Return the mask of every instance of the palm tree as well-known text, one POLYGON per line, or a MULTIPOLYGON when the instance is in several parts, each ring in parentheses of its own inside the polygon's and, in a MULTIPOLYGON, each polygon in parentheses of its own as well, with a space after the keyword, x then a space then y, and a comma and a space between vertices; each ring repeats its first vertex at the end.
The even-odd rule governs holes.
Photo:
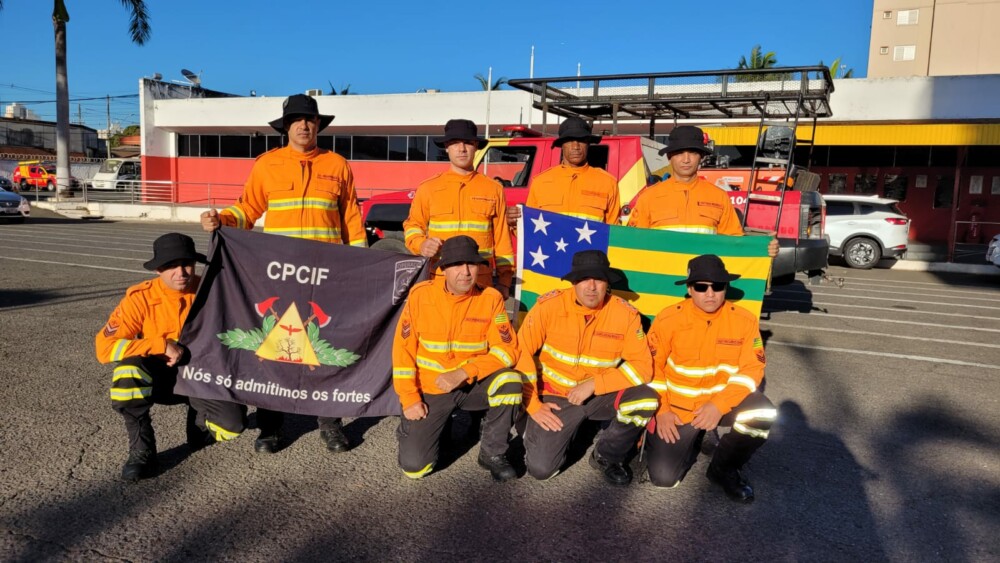
POLYGON ((841 58, 837 57, 829 67, 830 73, 832 78, 853 78, 853 68, 849 68, 845 66, 841 66, 841 58), (840 76, 837 76, 839 72, 840 76))
POLYGON ((500 77, 490 86, 488 78, 479 73, 473 76, 481 85, 482 90, 499 90, 501 86, 505 85, 507 82, 507 77, 500 77))
POLYGON ((350 84, 338 91, 333 85, 332 81, 327 80, 330 87, 330 91, 328 95, 348 95, 352 94, 350 91, 350 84))
MULTIPOLYGON (((749 57, 741 56, 736 69, 742 70, 746 69, 751 70, 762 70, 776 67, 778 62, 774 51, 762 52, 762 47, 758 44, 751 49, 749 57)), ((791 77, 786 73, 768 73, 764 74, 744 75, 735 75, 732 80, 739 82, 751 82, 763 80, 784 80, 791 77)))
MULTIPOLYGON (((66 43, 67 24, 70 19, 64 0, 53 0, 52 22, 54 29, 56 68, 56 119, 57 187, 59 195, 67 195, 70 190, 69 181, 70 177, 69 156, 69 103, 66 43)), ((150 35, 149 19, 144 0, 120 0, 122 4, 130 13, 129 33, 133 43, 141 46, 147 41, 150 35)), ((4 1, 0 0, 0 10, 4 1)))

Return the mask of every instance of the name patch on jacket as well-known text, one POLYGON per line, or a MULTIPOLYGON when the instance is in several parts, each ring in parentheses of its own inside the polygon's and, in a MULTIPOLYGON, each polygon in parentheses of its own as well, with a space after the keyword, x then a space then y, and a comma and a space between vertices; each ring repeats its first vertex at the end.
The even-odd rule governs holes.
POLYGON ((596 191, 588 190, 581 190, 581 194, 584 195, 599 197, 604 197, 605 195, 604 193, 596 191))
POLYGON ((719 338, 721 339, 717 339, 717 345, 730 346, 742 346, 743 343, 743 339, 723 339, 719 338))
POLYGON ((699 206, 703 206, 712 207, 718 209, 722 209, 722 205, 715 202, 705 201, 698 201, 697 204, 699 206))
POLYGON ((621 334, 612 333, 600 331, 595 332, 595 336, 599 337, 612 339, 617 340, 623 340, 623 335, 621 334))
POLYGON ((462 322, 475 323, 489 323, 491 319, 479 318, 474 318, 470 317, 463 320, 465 321, 462 322))
POLYGON ((480 201, 487 202, 492 204, 496 201, 495 198, 488 197, 482 196, 472 196, 471 200, 476 201, 480 201))
POLYGON ((333 175, 323 174, 317 174, 318 179, 334 181, 338 181, 341 179, 338 177, 333 175))

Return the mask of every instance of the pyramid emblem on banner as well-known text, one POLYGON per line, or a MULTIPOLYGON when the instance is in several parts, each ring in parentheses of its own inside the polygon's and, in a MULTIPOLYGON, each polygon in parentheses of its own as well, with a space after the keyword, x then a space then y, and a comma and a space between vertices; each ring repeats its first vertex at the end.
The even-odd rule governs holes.
POLYGON ((265 338, 263 342, 256 351, 256 355, 261 358, 274 361, 315 366, 320 364, 296 305, 293 302, 265 338))

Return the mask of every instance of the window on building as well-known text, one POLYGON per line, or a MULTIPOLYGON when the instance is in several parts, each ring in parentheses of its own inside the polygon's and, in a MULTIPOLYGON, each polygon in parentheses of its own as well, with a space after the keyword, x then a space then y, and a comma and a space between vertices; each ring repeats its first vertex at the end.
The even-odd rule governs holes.
POLYGON ((854 190, 856 194, 869 195, 877 193, 877 188, 878 178, 876 174, 864 174, 860 173, 855 175, 855 183, 854 190))
POLYGON ((388 141, 388 160, 393 161, 406 161, 408 151, 407 136, 389 136, 388 141))
POLYGON ((891 10, 889 11, 883 11, 882 16, 883 19, 891 19, 892 17, 892 12, 891 10))
POLYGON ((448 157, 445 149, 438 147, 434 142, 430 141, 427 144, 427 162, 435 162, 448 161, 448 157))
POLYGON ((915 53, 916 45, 907 45, 903 46, 894 46, 893 59, 895 61, 911 61, 915 59, 915 53))
POLYGON ((934 197, 933 208, 951 208, 953 203, 954 177, 949 175, 936 175, 935 193, 934 197))
POLYGON ((847 175, 842 173, 832 173, 828 175, 828 183, 827 194, 841 194, 846 193, 847 181, 847 175))
POLYGON ((204 157, 220 157, 219 136, 215 135, 200 135, 200 149, 199 156, 204 157))
POLYGON ((897 146, 895 150, 894 166, 899 167, 920 167, 929 166, 930 162, 930 146, 897 146))
POLYGON ((200 152, 200 137, 197 135, 178 135, 178 156, 185 157, 199 156, 200 152))
POLYGON ((322 136, 317 136, 317 146, 322 149, 329 150, 334 150, 334 136, 330 135, 326 135, 322 136))
POLYGON ((355 135, 353 138, 353 147, 352 154, 353 160, 387 160, 388 154, 388 136, 382 135, 355 135))
POLYGON ((901 10, 897 12, 896 23, 898 26, 911 25, 915 25, 918 23, 919 9, 912 9, 910 10, 901 10))
POLYGON ((250 137, 245 135, 224 135, 220 137, 220 151, 219 156, 226 158, 250 158, 250 137))
POLYGON ((906 201, 908 182, 908 177, 900 174, 886 174, 884 178, 884 197, 901 201, 906 201))
POLYGON ((337 135, 335 139, 335 152, 346 159, 352 159, 352 136, 337 135))
POLYGON ((277 148, 281 148, 283 145, 284 135, 269 135, 267 138, 267 150, 269 151, 277 148))
POLYGON ((889 51, 889 47, 887 46, 881 46, 879 49, 879 54, 882 55, 887 55, 889 51))
POLYGON ((426 136, 409 136, 407 144, 407 159, 410 161, 427 161, 427 145, 428 141, 426 136))
POLYGON ((255 158, 267 151, 267 136, 262 136, 259 135, 250 137, 250 157, 255 158))

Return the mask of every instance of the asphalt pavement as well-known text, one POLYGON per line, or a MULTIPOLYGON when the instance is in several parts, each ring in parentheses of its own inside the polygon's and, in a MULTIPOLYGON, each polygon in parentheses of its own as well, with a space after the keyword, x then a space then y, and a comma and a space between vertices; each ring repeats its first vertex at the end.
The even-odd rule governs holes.
POLYGON ((585 431, 564 472, 544 483, 528 477, 496 485, 476 462, 478 446, 459 417, 438 470, 419 482, 407 479, 396 465, 395 418, 349 420, 346 430, 356 447, 346 454, 330 454, 321 445, 313 418, 290 417, 287 448, 272 456, 253 452, 254 429, 232 442, 191 453, 185 444, 183 407, 157 406, 153 409, 162 473, 132 486, 116 480, 127 451, 124 429, 107 396, 111 370, 94 359, 94 337, 128 286, 151 276, 140 265, 151 256, 151 241, 168 230, 190 233, 203 251, 209 237, 191 224, 70 220, 38 210, 26 225, 0 224, 0 475, 0 558, 5 561, 537 561, 710 561, 998 561, 1000 548, 1000 278, 929 272, 830 268, 828 281, 812 287, 803 279, 776 289, 765 301, 762 324, 768 362, 765 392, 779 408, 779 422, 748 468, 758 498, 751 506, 732 503, 703 476, 709 462, 703 455, 678 488, 662 490, 638 479, 629 488, 612 488, 585 462, 594 429, 585 431))

